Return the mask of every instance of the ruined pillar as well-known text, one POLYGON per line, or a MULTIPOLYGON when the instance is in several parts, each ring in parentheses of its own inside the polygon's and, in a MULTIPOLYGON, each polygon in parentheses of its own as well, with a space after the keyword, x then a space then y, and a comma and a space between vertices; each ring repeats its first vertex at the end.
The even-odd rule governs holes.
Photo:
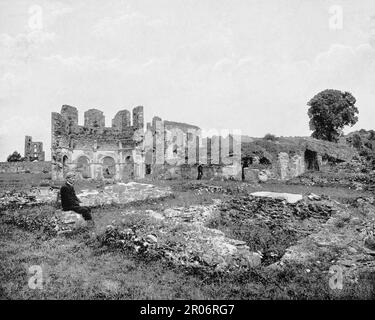
POLYGON ((62 117, 66 122, 68 124, 71 126, 77 126, 78 124, 78 111, 75 107, 67 105, 63 105, 60 113, 62 117))
POLYGON ((282 180, 286 180, 289 176, 289 157, 288 153, 284 152, 280 152, 278 156, 278 164, 279 172, 278 172, 281 179, 282 180))
POLYGON ((203 136, 199 135, 199 164, 205 165, 208 164, 208 139, 205 137, 201 137, 203 136))
POLYGON ((101 129, 103 129, 105 126, 105 118, 102 111, 95 109, 88 109, 84 114, 84 126, 88 128, 101 129))
POLYGON ((139 129, 143 129, 144 127, 144 110, 143 106, 138 106, 133 109, 133 124, 134 128, 139 129))
POLYGON ((210 159, 210 163, 213 164, 219 164, 220 162, 220 136, 214 135, 216 136, 212 136, 210 140, 210 155, 211 155, 210 159))
POLYGON ((196 130, 190 129, 189 127, 187 135, 187 155, 188 159, 187 163, 191 165, 193 165, 197 163, 197 147, 200 147, 196 145, 199 143, 198 138, 196 134, 196 130))
POLYGON ((154 116, 153 120, 154 138, 153 144, 154 148, 154 154, 155 164, 159 164, 160 165, 164 164, 165 157, 164 156, 164 142, 165 144, 164 137, 164 126, 163 121, 159 118, 154 116))
POLYGON ((222 164, 227 165, 231 164, 232 162, 232 160, 230 156, 230 137, 229 130, 222 132, 222 134, 220 142, 220 159, 222 164))
POLYGON ((120 111, 115 115, 115 116, 112 121, 112 127, 117 129, 121 131, 125 128, 131 126, 131 119, 130 111, 129 111, 125 109, 120 111))
POLYGON ((63 157, 62 148, 68 147, 67 130, 72 127, 78 120, 78 113, 76 108, 68 106, 63 105, 61 111, 62 114, 56 112, 52 112, 51 117, 51 164, 52 180, 64 180, 63 163, 63 157))
POLYGON ((28 161, 30 160, 31 149, 32 141, 32 137, 30 136, 25 136, 25 140, 24 153, 25 160, 28 161))

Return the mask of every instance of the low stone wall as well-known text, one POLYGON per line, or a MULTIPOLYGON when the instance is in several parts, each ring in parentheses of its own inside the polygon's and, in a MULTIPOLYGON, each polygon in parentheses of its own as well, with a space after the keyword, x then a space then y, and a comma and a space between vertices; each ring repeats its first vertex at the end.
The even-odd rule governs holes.
POLYGON ((281 152, 278 156, 277 170, 281 180, 287 180, 298 176, 304 173, 305 171, 305 164, 303 155, 299 154, 291 155, 287 154, 289 153, 281 152))
MULTIPOLYGON (((198 175, 198 165, 182 165, 178 166, 162 165, 157 166, 155 164, 152 169, 151 177, 158 179, 197 179, 198 175)), ((215 180, 230 179, 241 180, 241 166, 207 165, 203 165, 203 173, 202 180, 215 180)))
POLYGON ((34 174, 43 173, 51 173, 51 162, 49 161, 40 161, 38 162, 0 162, 0 173, 36 173, 34 174))

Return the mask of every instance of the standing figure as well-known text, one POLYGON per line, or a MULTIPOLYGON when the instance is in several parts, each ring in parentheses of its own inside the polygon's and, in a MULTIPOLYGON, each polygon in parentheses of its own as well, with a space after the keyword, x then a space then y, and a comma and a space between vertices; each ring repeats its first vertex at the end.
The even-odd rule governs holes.
POLYGON ((200 165, 198 165, 198 175, 197 179, 200 180, 202 179, 203 173, 203 167, 200 163, 200 165))

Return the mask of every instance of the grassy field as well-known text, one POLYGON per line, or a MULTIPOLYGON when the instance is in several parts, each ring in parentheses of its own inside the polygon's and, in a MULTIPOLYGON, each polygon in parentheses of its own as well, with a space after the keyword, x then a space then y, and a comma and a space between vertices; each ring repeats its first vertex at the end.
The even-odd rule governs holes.
MULTIPOLYGON (((39 230, 29 231, 4 222, 4 214, 0 219, 0 298, 5 299, 346 299, 374 299, 372 274, 362 274, 357 284, 345 287, 338 292, 330 289, 328 283, 331 256, 322 257, 320 264, 300 265, 296 264, 286 265, 282 270, 265 267, 230 273, 213 273, 207 274, 198 270, 173 265, 160 259, 150 259, 124 251, 111 249, 101 244, 98 238, 108 224, 123 218, 121 212, 133 210, 160 210, 172 207, 186 207, 192 205, 211 204, 214 199, 225 199, 234 194, 243 192, 260 191, 260 187, 232 182, 204 182, 222 187, 226 191, 216 193, 205 191, 198 194, 192 192, 192 182, 182 181, 164 181, 157 184, 171 186, 174 191, 174 196, 156 200, 109 206, 92 210, 96 225, 94 230, 82 230, 70 236, 49 237, 39 230), (28 282, 31 276, 29 269, 33 265, 42 266, 43 289, 29 289, 28 282)), ((290 186, 276 183, 262 185, 261 190, 284 192, 326 194, 337 200, 349 203, 358 196, 370 194, 342 189, 309 187, 294 185, 290 186)), ((48 205, 22 209, 23 213, 46 215, 54 213, 55 207, 48 205)), ((132 222, 143 221, 140 215, 132 217, 132 222)))

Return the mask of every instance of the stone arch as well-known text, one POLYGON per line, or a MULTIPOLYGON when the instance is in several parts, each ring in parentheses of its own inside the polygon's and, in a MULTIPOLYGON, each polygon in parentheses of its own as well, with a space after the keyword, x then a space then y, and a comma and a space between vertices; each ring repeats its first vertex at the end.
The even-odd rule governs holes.
POLYGON ((115 176, 116 170, 115 162, 114 158, 113 158, 109 156, 105 156, 102 161, 103 165, 102 164, 103 172, 103 177, 106 178, 112 178, 115 176))
POLYGON ((89 160, 88 157, 84 156, 80 156, 77 160, 77 171, 80 172, 83 178, 89 178, 91 177, 89 160))

